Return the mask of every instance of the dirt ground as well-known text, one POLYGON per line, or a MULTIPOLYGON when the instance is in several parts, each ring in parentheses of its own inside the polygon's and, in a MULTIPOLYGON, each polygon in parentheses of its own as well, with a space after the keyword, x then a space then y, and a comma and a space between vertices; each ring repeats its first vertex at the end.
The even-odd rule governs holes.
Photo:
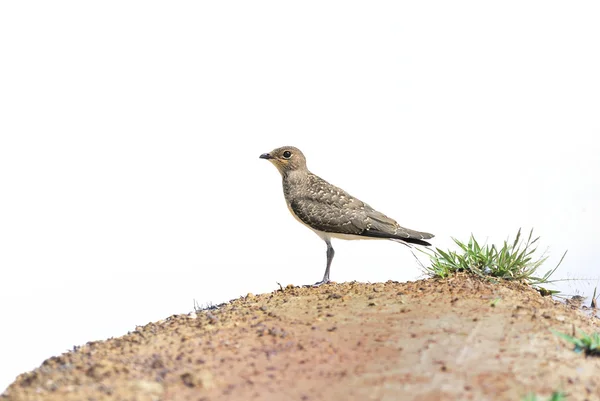
POLYGON ((572 347, 552 333, 551 329, 571 334, 575 330, 600 331, 599 319, 572 307, 542 296, 533 289, 514 283, 495 284, 464 276, 443 280, 431 279, 405 283, 390 282, 373 284, 351 283, 325 285, 318 288, 289 287, 269 294, 242 297, 213 310, 175 316, 141 327, 122 337, 86 344, 68 353, 48 359, 36 370, 20 375, 0 398, 11 400, 278 400, 478 400, 520 400, 530 391, 546 398, 554 391, 561 390, 568 394, 567 400, 600 400, 600 359, 573 352, 572 347))

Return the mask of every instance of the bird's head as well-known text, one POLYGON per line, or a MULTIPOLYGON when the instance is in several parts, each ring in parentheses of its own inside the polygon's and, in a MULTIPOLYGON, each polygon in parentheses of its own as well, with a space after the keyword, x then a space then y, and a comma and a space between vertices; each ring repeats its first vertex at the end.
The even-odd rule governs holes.
POLYGON ((268 160, 277 167, 277 168, 282 175, 295 171, 299 171, 306 170, 306 160, 302 152, 297 148, 290 146, 285 146, 272 150, 271 152, 260 155, 260 158, 268 160))

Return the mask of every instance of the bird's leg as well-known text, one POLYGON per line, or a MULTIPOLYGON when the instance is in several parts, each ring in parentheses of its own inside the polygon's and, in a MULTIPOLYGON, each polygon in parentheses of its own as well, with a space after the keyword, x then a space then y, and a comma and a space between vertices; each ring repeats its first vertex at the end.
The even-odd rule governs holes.
POLYGON ((330 282, 329 276, 331 263, 334 256, 335 252, 331 244, 330 240, 326 240, 327 248, 326 254, 327 256, 327 263, 325 272, 322 281, 315 283, 314 286, 319 286, 330 282))

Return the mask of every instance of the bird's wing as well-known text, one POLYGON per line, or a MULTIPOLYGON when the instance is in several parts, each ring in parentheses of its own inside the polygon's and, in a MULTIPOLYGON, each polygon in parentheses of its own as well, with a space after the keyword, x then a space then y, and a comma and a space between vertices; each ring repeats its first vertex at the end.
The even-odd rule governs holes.
POLYGON ((432 234, 419 232, 401 227, 396 221, 377 211, 367 204, 351 196, 342 190, 333 186, 328 186, 324 188, 322 186, 319 191, 306 193, 291 200, 290 209, 304 223, 316 230, 333 233, 354 235, 379 238, 393 238, 424 245, 430 245, 422 239, 433 238, 432 234))
POLYGON ((372 234, 372 236, 376 236, 378 234, 387 234, 395 238, 400 237, 400 239, 417 240, 421 240, 433 238, 435 236, 429 233, 417 231, 400 226, 396 221, 377 211, 367 205, 368 210, 367 213, 368 218, 371 224, 370 228, 366 234, 372 234))
POLYGON ((309 197, 299 197, 293 199, 290 203, 290 208, 295 215, 303 222, 315 230, 333 233, 359 235, 367 228, 365 221, 366 215, 364 211, 360 209, 360 206, 349 203, 337 201, 312 199, 309 197))

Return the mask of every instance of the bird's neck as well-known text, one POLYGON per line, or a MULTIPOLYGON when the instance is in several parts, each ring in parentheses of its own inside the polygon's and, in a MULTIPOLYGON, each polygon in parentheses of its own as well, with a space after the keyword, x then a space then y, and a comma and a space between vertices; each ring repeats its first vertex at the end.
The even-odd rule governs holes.
POLYGON ((283 182, 289 184, 299 184, 307 180, 309 175, 310 174, 308 170, 304 169, 303 170, 299 170, 287 171, 283 174, 282 175, 283 182))
POLYGON ((306 170, 296 170, 292 171, 288 171, 282 174, 283 188, 285 198, 288 203, 295 197, 299 189, 304 187, 308 181, 310 173, 306 170))

